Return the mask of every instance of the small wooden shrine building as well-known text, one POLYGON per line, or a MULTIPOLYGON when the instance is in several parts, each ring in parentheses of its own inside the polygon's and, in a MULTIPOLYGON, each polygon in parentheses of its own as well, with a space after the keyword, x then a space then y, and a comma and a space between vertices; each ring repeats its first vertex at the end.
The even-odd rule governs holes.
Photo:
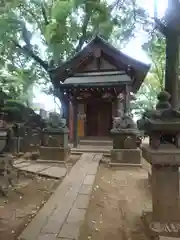
POLYGON ((109 135, 112 127, 113 117, 118 116, 118 109, 122 109, 122 111, 128 111, 128 106, 131 94, 137 92, 141 85, 150 67, 150 66, 140 62, 126 55, 112 46, 106 41, 97 35, 93 40, 86 45, 82 50, 71 59, 55 69, 50 70, 51 79, 55 89, 58 89, 61 96, 63 107, 66 113, 66 118, 68 119, 70 134, 70 140, 73 140, 75 146, 77 146, 79 137, 85 137, 90 136, 105 137, 109 135))

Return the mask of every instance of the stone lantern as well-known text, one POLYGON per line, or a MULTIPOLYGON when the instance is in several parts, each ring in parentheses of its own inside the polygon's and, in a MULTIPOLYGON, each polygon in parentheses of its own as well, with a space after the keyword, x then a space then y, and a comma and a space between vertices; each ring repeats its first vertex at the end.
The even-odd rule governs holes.
POLYGON ((116 118, 114 119, 113 130, 112 128, 111 133, 113 140, 113 148, 111 151, 111 161, 110 165, 116 165, 118 166, 126 164, 131 164, 140 165, 141 163, 141 153, 137 145, 137 141, 139 134, 139 132, 136 125, 132 119, 128 114, 124 114, 122 117, 116 118))
POLYGON ((152 200, 152 212, 144 212, 142 218, 148 233, 153 239, 159 239, 160 236, 180 237, 180 224, 179 179, 179 173, 178 169, 180 165, 180 113, 172 108, 169 102, 170 95, 165 91, 158 94, 158 103, 155 110, 144 120, 144 127, 149 136, 149 144, 142 146, 142 155, 151 165, 152 174, 151 178, 152 200))
POLYGON ((65 119, 62 119, 59 115, 55 113, 51 113, 47 125, 47 127, 43 129, 42 134, 42 143, 40 149, 40 159, 43 160, 58 161, 62 161, 62 162, 66 161, 70 153, 70 149, 68 145, 68 135, 69 131, 67 127, 66 128, 66 123, 65 119))

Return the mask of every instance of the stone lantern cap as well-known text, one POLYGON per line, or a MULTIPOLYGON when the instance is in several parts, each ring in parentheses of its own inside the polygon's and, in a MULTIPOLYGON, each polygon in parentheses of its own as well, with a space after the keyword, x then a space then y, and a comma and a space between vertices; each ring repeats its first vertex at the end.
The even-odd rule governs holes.
POLYGON ((169 102, 169 100, 170 96, 168 92, 164 91, 159 93, 158 98, 159 101, 156 106, 156 110, 153 110, 150 112, 148 117, 145 117, 144 121, 144 129, 148 131, 149 132, 155 131, 159 131, 163 132, 163 131, 171 133, 172 132, 179 132, 180 128, 180 112, 174 109, 172 109, 171 105, 169 102))

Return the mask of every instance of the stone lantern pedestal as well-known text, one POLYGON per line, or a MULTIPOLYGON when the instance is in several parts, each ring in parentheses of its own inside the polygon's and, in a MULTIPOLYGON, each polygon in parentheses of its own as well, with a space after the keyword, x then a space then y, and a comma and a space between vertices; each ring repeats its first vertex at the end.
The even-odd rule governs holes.
POLYGON ((25 133, 23 141, 24 143, 22 148, 23 150, 23 152, 37 152, 39 151, 40 143, 40 134, 41 130, 39 128, 35 128, 33 129, 30 127, 28 127, 25 133))
POLYGON ((63 128, 49 128, 44 130, 42 134, 43 142, 43 146, 40 147, 40 159, 43 160, 52 161, 65 162, 67 159, 70 153, 70 148, 68 145, 68 135, 69 131, 67 127, 63 128))
POLYGON ((152 167, 151 169, 152 173, 151 177, 152 201, 152 212, 144 212, 142 217, 147 230, 151 237, 167 236, 176 237, 180 237, 180 214, 179 183, 179 171, 178 169, 180 165, 180 150, 167 146, 161 149, 157 150, 153 149, 149 146, 143 146, 142 151, 143 157, 150 163, 152 167))
POLYGON ((137 143, 137 137, 139 133, 138 129, 137 129, 129 116, 125 116, 125 117, 120 119, 119 124, 119 125, 114 127, 111 131, 111 133, 113 140, 113 148, 111 151, 111 160, 110 165, 112 166, 116 166, 129 165, 127 164, 139 166, 141 165, 141 152, 139 148, 138 150, 137 143))
POLYGON ((180 237, 180 219, 179 184, 179 173, 178 169, 180 165, 180 113, 172 109, 168 102, 169 95, 165 92, 161 92, 158 97, 159 103, 157 104, 156 111, 153 111, 150 117, 146 118, 144 127, 150 138, 149 145, 142 145, 142 155, 147 162, 151 164, 151 181, 152 203, 152 212, 143 212, 142 219, 149 237, 152 239, 159 239, 160 236, 180 237))

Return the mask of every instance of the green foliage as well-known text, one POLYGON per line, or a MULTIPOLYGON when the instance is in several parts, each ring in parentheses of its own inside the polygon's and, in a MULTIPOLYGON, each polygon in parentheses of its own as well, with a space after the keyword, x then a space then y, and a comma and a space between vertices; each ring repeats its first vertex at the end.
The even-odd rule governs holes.
POLYGON ((28 117, 30 114, 34 114, 34 111, 23 104, 20 101, 10 100, 9 99, 4 102, 4 107, 0 110, 2 111, 7 115, 6 120, 12 122, 23 122, 27 121, 28 117))
POLYGON ((164 37, 160 34, 156 32, 152 37, 148 43, 144 44, 144 48, 147 52, 151 59, 152 63, 152 67, 150 72, 152 77, 151 76, 151 80, 153 79, 155 85, 159 87, 159 90, 163 90, 164 86, 165 67, 165 56, 166 46, 164 37))
POLYGON ((113 2, 109 4, 109 1, 93 0, 16 0, 12 1, 6 1, 0 8, 0 80, 0 88, 13 99, 19 100, 29 106, 33 97, 32 88, 35 83, 45 83, 49 82, 48 68, 57 66, 74 55, 90 40, 97 34, 101 35, 114 45, 120 47, 132 37, 136 29, 136 24, 142 17, 145 21, 145 11, 138 6, 135 0, 119 0, 115 3, 113 2))
POLYGON ((132 102, 132 108, 135 109, 135 114, 139 116, 148 109, 150 109, 154 108, 157 102, 157 95, 160 91, 164 89, 165 64, 165 40, 162 35, 158 34, 160 33, 155 32, 151 37, 149 41, 143 45, 144 50, 147 52, 151 60, 151 68, 149 73, 141 87, 139 91, 136 95, 137 99, 136 101, 132 102))
POLYGON ((1 10, 2 12, 0 20, 0 52, 2 53, 0 59, 0 63, 3 67, 7 62, 16 67, 20 57, 21 58, 26 58, 26 67, 33 64, 34 60, 36 62, 36 66, 34 66, 34 75, 35 81, 42 79, 47 79, 48 62, 54 63, 54 65, 58 64, 71 57, 88 41, 97 33, 103 35, 106 39, 113 40, 127 41, 135 29, 136 16, 139 8, 137 6, 132 0, 125 1, 121 4, 121 8, 116 11, 113 10, 113 6, 107 3, 107 1, 93 0, 57 0, 53 1, 49 0, 33 0, 29 1, 25 0, 18 0, 16 1, 10 1, 6 2, 1 10))

